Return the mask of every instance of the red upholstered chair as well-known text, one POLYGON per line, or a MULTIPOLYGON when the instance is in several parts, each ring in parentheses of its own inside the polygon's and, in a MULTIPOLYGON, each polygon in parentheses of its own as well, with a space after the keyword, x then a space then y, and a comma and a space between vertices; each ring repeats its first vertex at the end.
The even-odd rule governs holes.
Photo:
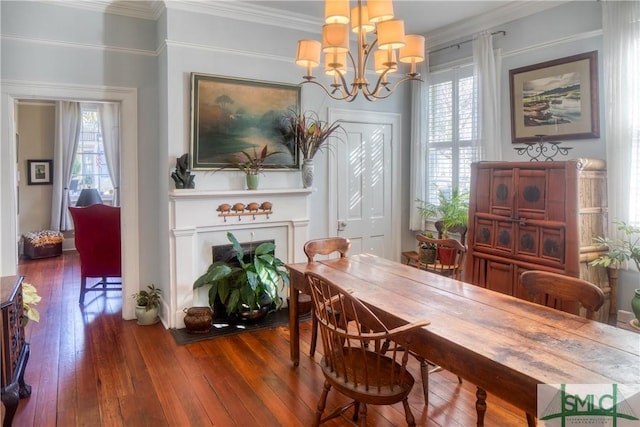
POLYGON ((75 231, 75 244, 80 256, 81 266, 81 287, 79 300, 80 304, 84 303, 85 293, 89 291, 123 290, 121 280, 115 282, 106 280, 109 278, 121 278, 121 247, 120 208, 101 204, 95 204, 87 207, 68 207, 73 219, 75 231), (99 282, 87 288, 87 278, 100 278, 99 282))

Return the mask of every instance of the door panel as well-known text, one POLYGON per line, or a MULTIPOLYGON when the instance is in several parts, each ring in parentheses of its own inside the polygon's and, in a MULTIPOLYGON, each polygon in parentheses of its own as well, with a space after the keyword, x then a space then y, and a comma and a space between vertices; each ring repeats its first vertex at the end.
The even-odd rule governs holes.
POLYGON ((370 253, 387 258, 392 258, 389 242, 391 234, 391 158, 392 154, 391 135, 391 125, 351 122, 342 122, 347 135, 343 144, 337 144, 337 181, 338 235, 352 239, 352 247, 349 253, 355 253, 359 242, 360 251, 370 253))

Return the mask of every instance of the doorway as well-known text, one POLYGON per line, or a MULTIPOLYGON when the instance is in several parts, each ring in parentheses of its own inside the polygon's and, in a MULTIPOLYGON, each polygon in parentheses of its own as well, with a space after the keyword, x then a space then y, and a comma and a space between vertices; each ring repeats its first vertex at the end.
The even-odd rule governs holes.
MULTIPOLYGON (((0 193, 0 201, 3 213, 0 223, 0 252, 2 261, 1 270, 3 275, 16 275, 18 258, 18 234, 17 217, 18 207, 16 166, 17 150, 15 138, 16 132, 16 100, 21 99, 76 100, 120 102, 122 119, 121 162, 121 180, 126 183, 121 190, 122 200, 121 216, 122 230, 137 230, 138 218, 137 133, 137 94, 136 89, 79 86, 22 82, 3 82, 2 91, 2 128, 5 129, 0 159, 1 170, 12 172, 3 175, 0 193)), ((139 244, 138 233, 134 232, 122 233, 122 265, 123 295, 128 295, 138 291, 139 275, 139 244)), ((134 319, 134 302, 129 298, 123 298, 122 307, 122 315, 124 319, 134 319)))
POLYGON ((329 123, 339 120, 346 133, 346 137, 343 142, 336 144, 336 156, 329 156, 330 195, 329 200, 331 234, 347 237, 353 242, 349 253, 371 253, 381 257, 393 260, 399 260, 400 236, 400 215, 397 208, 400 204, 399 175, 400 137, 400 114, 329 109, 329 123))

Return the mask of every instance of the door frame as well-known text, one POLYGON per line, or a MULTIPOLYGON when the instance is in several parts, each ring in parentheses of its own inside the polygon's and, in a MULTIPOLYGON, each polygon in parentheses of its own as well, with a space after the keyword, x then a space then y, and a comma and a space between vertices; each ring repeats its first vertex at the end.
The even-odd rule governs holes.
MULTIPOLYGON (((399 209, 401 201, 400 177, 401 133, 401 114, 393 113, 332 108, 328 108, 328 122, 332 123, 337 120, 355 123, 391 125, 391 163, 392 167, 391 176, 391 207, 391 235, 389 240, 391 245, 391 260, 400 261, 401 233, 401 209, 399 209)), ((337 207, 337 185, 337 159, 333 156, 328 156, 329 189, 328 194, 328 235, 336 235, 338 216, 337 207)))
POLYGON ((137 88, 67 85, 63 84, 2 80, 2 137, 0 141, 0 169, 2 173, 2 184, 0 189, 1 203, 3 213, 0 222, 0 251, 2 262, 0 269, 3 275, 16 275, 18 259, 17 239, 18 235, 17 220, 17 182, 15 132, 15 101, 21 99, 74 100, 119 102, 121 106, 121 124, 120 159, 121 181, 127 184, 120 187, 121 204, 122 278, 123 285, 122 298, 122 318, 127 319, 134 319, 134 304, 132 299, 123 297, 137 292, 140 281, 139 263, 138 208, 138 167, 137 88))

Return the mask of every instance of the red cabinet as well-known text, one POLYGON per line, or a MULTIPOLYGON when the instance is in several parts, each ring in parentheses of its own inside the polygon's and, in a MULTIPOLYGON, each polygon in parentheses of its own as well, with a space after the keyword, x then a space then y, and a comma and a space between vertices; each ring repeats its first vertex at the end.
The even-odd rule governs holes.
POLYGON ((577 159, 568 161, 546 162, 479 162, 472 165, 468 242, 469 249, 465 280, 499 292, 524 298, 529 296, 517 285, 520 272, 533 269, 545 270, 582 278, 592 282, 603 288, 608 299, 600 313, 600 320, 608 319, 610 290, 606 272, 603 268, 589 266, 588 262, 596 258, 603 249, 593 246, 592 237, 606 236, 607 210, 605 161, 592 159, 577 159))

